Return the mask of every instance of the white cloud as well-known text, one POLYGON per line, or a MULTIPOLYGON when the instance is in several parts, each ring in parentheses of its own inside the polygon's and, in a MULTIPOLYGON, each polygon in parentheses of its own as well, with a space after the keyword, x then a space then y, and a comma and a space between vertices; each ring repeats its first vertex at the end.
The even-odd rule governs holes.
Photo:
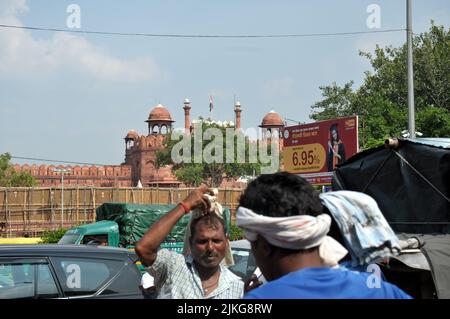
POLYGON ((0 3, 0 16, 15 16, 19 13, 23 12, 27 12, 29 9, 26 3, 26 0, 2 0, 0 3))
MULTIPOLYGON (((149 57, 144 57, 132 60, 121 59, 113 56, 101 48, 92 44, 84 38, 73 34, 57 32, 49 39, 42 39, 34 38, 30 32, 22 29, 8 29, 2 28, 0 34, 0 72, 11 74, 15 76, 28 77, 41 76, 45 73, 50 73, 65 69, 70 70, 106 81, 129 82, 136 82, 158 78, 162 77, 162 72, 156 63, 149 57)), ((21 22, 15 15, 28 10, 25 0, 8 0, 0 5, 0 24, 23 26, 21 22)))

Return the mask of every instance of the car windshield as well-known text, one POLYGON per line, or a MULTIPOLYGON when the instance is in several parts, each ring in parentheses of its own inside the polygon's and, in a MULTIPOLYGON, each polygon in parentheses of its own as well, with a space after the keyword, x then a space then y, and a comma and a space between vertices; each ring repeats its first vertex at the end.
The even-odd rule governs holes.
POLYGON ((256 268, 256 264, 255 263, 254 258, 249 249, 235 248, 232 247, 232 252, 234 260, 234 265, 228 268, 235 274, 245 280, 251 277, 256 268))
POLYGON ((75 244, 80 235, 76 234, 65 234, 58 242, 58 244, 75 244))

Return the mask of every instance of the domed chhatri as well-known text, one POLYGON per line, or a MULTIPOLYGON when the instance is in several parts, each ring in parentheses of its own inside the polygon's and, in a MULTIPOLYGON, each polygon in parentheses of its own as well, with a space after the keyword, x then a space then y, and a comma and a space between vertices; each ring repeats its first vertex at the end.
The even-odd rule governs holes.
POLYGON ((272 110, 270 112, 265 115, 260 126, 261 127, 282 127, 284 126, 284 122, 282 118, 279 114, 272 110))
POLYGON ((134 130, 132 130, 128 132, 125 138, 127 140, 135 140, 139 138, 139 137, 138 133, 134 130))
POLYGON ((174 122, 172 119, 170 112, 163 106, 163 105, 159 104, 157 106, 153 108, 149 115, 147 122, 159 121, 174 122))
POLYGON ((164 135, 170 133, 172 128, 172 123, 175 122, 172 118, 170 113, 163 105, 159 104, 154 107, 150 113, 148 119, 144 122, 148 122, 148 129, 149 135, 157 135, 162 134, 164 135))

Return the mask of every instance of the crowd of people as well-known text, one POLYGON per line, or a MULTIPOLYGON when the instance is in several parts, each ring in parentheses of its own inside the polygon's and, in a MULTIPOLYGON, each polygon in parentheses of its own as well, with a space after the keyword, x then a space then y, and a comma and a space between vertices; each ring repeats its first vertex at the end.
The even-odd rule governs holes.
POLYGON ((256 263, 267 282, 263 284, 254 277, 245 283, 228 269, 225 262, 230 246, 225 223, 213 206, 214 191, 204 186, 198 188, 152 226, 136 245, 136 252, 154 280, 154 288, 158 298, 202 299, 207 298, 227 299, 322 298, 345 298, 407 299, 412 298, 396 286, 382 280, 376 285, 370 284, 369 274, 360 267, 394 253, 398 247, 395 236, 383 218, 374 200, 363 194, 352 192, 333 192, 321 195, 305 180, 297 175, 287 173, 263 174, 250 183, 241 197, 236 214, 236 223, 244 232, 245 238, 249 240, 256 263), (192 211, 196 212, 192 217, 185 245, 189 246, 188 254, 181 254, 159 247, 179 219, 192 211), (354 215, 361 223, 348 222, 354 215))

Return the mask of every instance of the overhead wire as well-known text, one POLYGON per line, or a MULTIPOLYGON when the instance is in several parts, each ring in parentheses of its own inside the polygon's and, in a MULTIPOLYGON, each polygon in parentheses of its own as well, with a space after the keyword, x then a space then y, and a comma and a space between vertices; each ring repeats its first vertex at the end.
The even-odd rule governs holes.
POLYGON ((96 163, 82 162, 66 161, 62 160, 46 159, 41 158, 25 157, 15 156, 11 156, 11 160, 12 159, 31 160, 33 161, 50 162, 58 163, 73 164, 82 165, 101 166, 116 166, 112 164, 102 164, 96 163))
POLYGON ((254 34, 240 35, 229 35, 185 34, 165 34, 143 33, 131 33, 117 32, 99 31, 85 30, 65 29, 42 27, 22 26, 14 25, 0 24, 0 28, 30 30, 39 31, 62 32, 85 34, 102 35, 125 36, 155 37, 174 38, 289 38, 310 37, 333 36, 359 35, 364 34, 368 34, 385 33, 405 31, 406 29, 402 28, 398 29, 375 30, 365 31, 337 32, 331 33, 313 33, 291 34, 262 34, 258 35, 254 34))
MULTIPOLYGON (((263 34, 257 35, 253 34, 241 35, 216 35, 194 34, 164 34, 142 33, 106 32, 108 31, 79 30, 42 27, 23 26, 3 24, 0 24, 0 28, 7 29, 17 29, 37 31, 60 32, 99 35, 124 36, 156 37, 169 38, 289 38, 312 37, 344 36, 351 35, 373 34, 380 33, 387 33, 405 31, 407 30, 403 28, 395 29, 344 32, 324 33, 283 34, 263 34)), ((111 164, 104 164, 58 160, 27 157, 11 156, 11 158, 16 159, 59 163, 83 165, 107 166, 111 164)))

